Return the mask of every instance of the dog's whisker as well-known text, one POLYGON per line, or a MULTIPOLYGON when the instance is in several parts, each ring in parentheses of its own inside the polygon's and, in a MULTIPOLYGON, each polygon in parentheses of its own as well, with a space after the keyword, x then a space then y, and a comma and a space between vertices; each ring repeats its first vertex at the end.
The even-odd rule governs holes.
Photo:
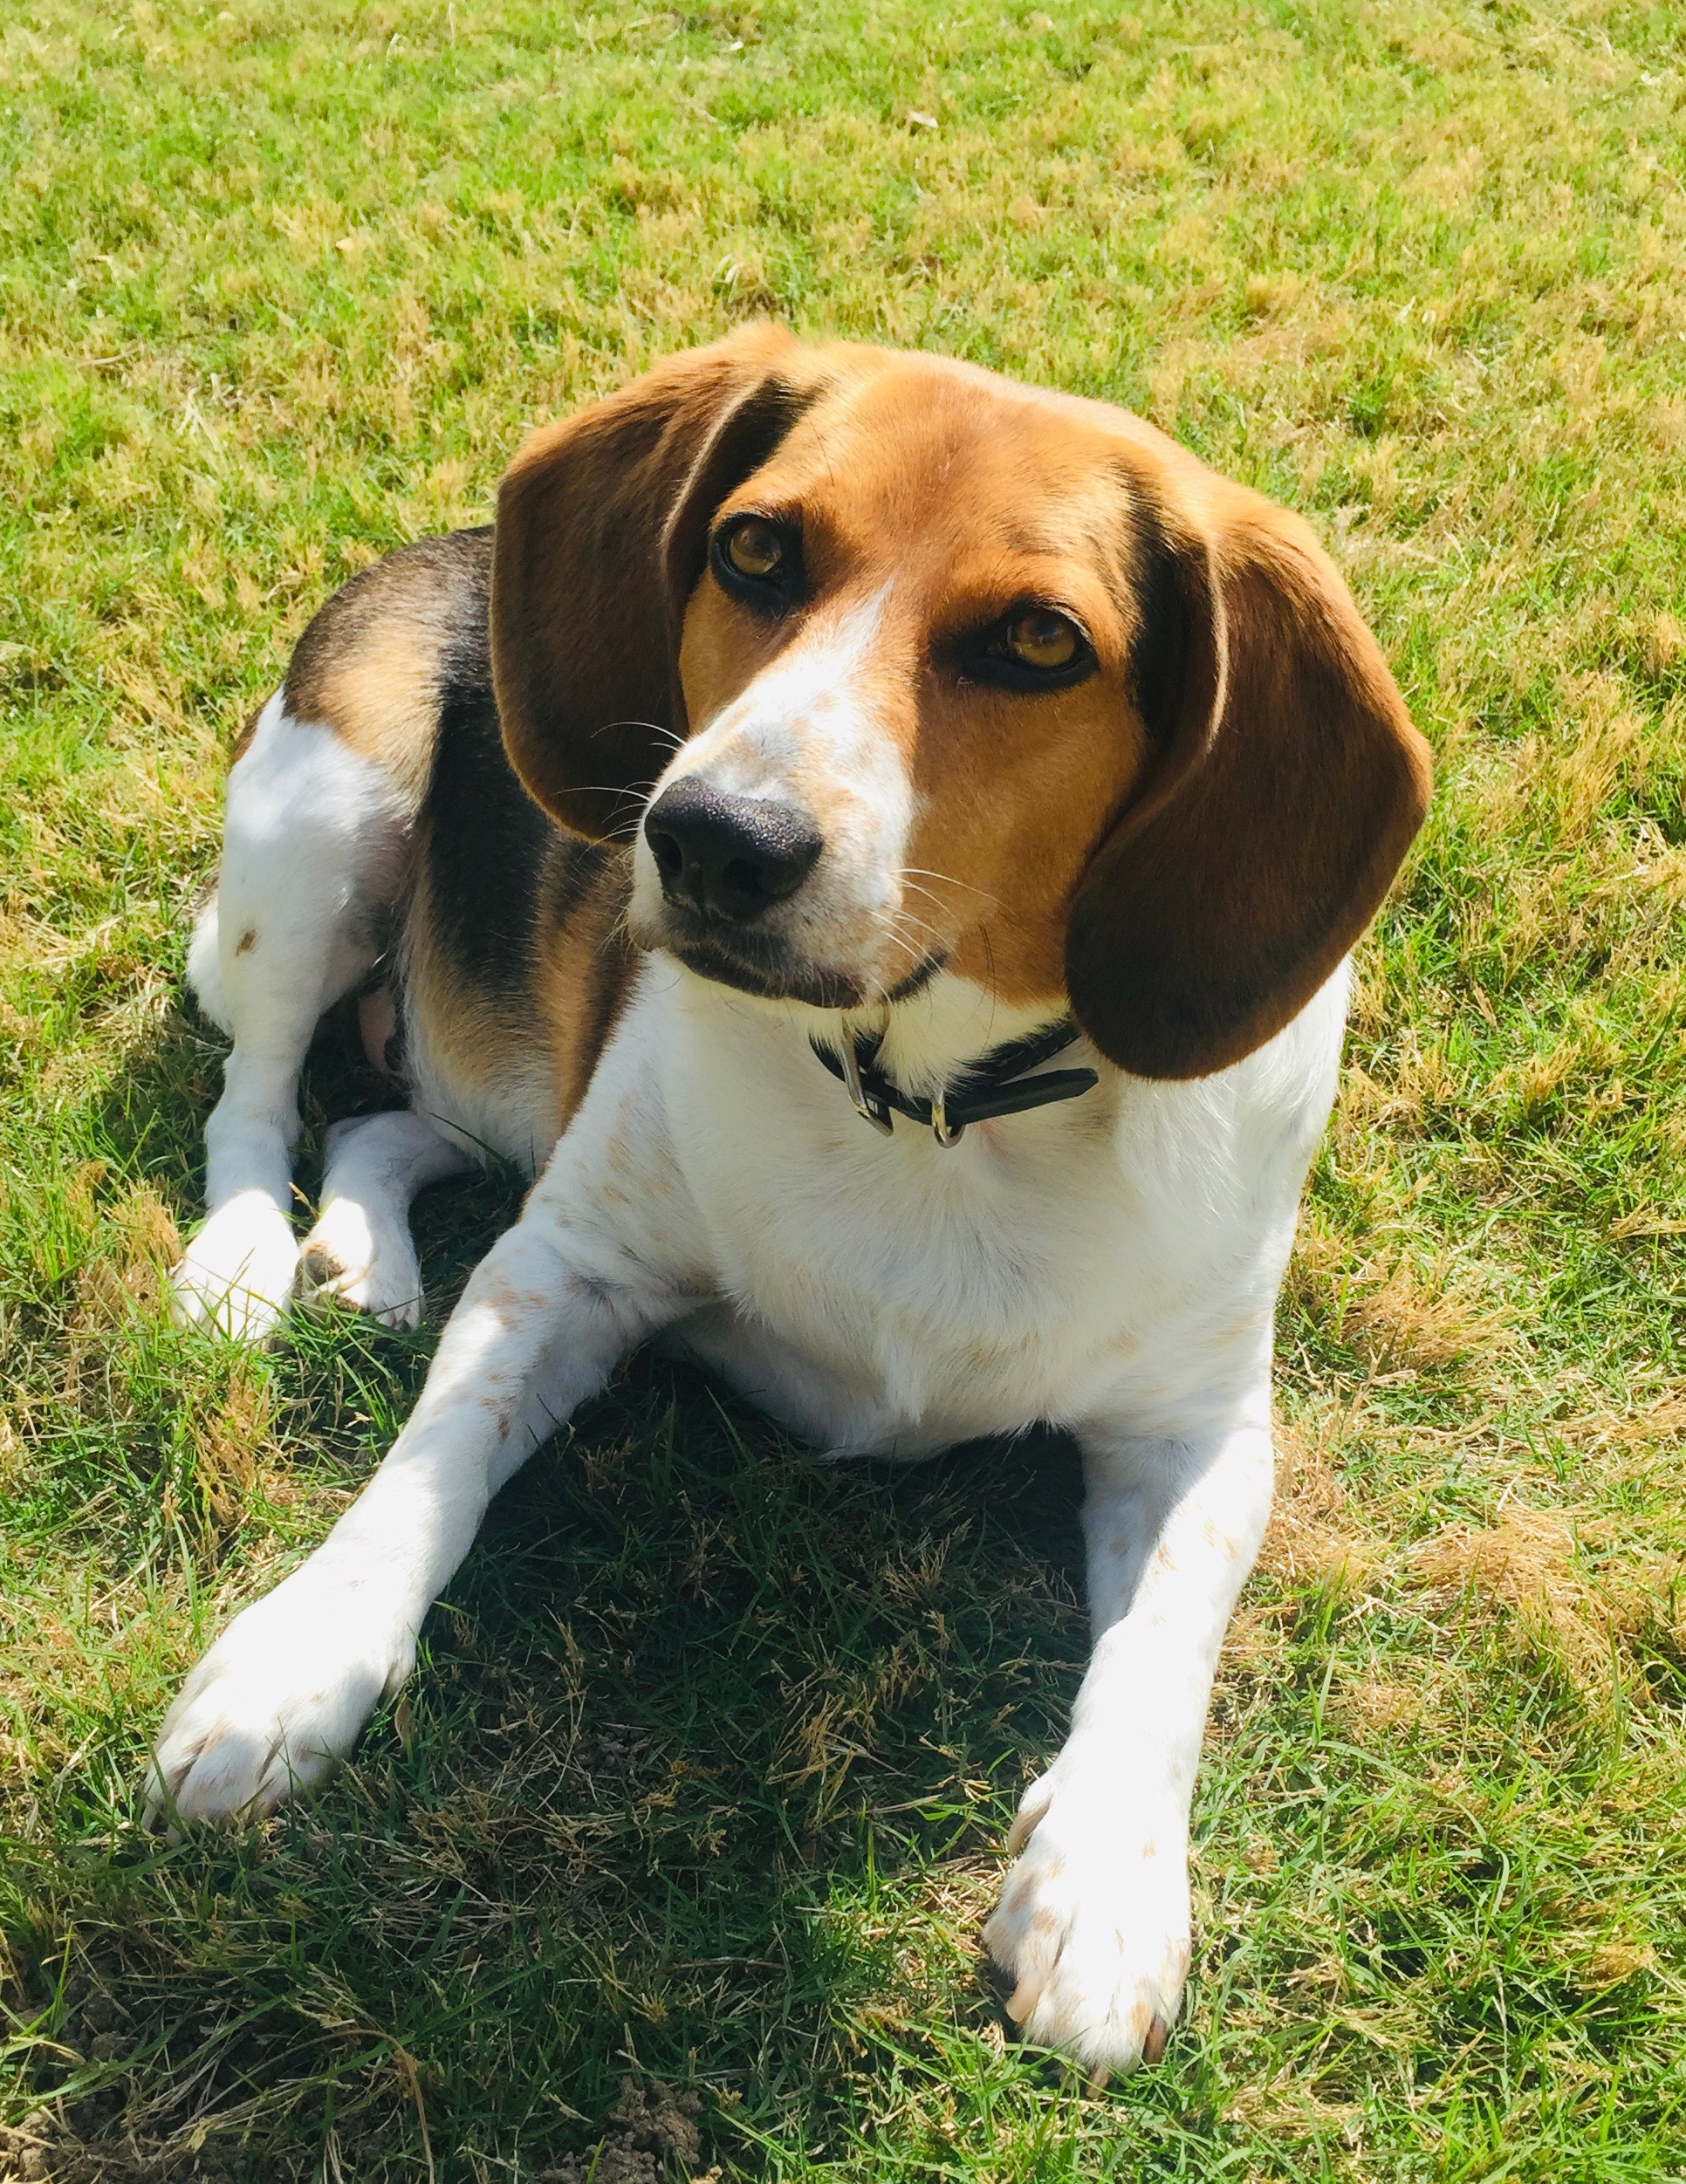
POLYGON ((920 886, 915 882, 906 882, 909 891, 917 894, 922 899, 929 902, 935 909, 941 913, 947 907, 929 889, 920 886))
POLYGON ((986 891, 949 875, 925 868, 906 866, 900 869, 899 877, 904 880, 918 879, 929 879, 979 896, 982 900, 993 901, 995 898, 986 891))
POLYGON ((890 937, 898 944, 908 945, 903 934, 903 928, 919 934, 925 942, 941 944, 942 937, 936 927, 904 909, 896 914, 889 926, 890 937))

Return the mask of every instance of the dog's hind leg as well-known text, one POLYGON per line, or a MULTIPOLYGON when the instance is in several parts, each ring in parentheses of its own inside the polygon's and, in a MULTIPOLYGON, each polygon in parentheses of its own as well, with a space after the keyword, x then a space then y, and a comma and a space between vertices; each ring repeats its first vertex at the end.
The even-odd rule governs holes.
POLYGON ((171 1311, 179 1324, 207 1324, 243 1340, 261 1340, 272 1331, 292 1293, 298 1249, 290 1217, 298 1076, 317 1021, 376 961, 383 918, 402 885, 414 803, 386 769, 359 755, 329 728, 291 719, 279 694, 268 702, 229 778, 223 855, 216 893, 200 914, 189 953, 189 978, 208 1013, 234 1037, 221 1099, 207 1126, 207 1219, 171 1277, 171 1311))
POLYGON ((339 1122, 330 1129, 319 1215, 300 1251, 298 1277, 301 1301, 360 1308, 395 1328, 417 1326, 423 1309, 420 1270, 408 1219, 415 1193, 431 1182, 464 1172, 475 1164, 470 1154, 415 1111, 394 1111, 339 1122))

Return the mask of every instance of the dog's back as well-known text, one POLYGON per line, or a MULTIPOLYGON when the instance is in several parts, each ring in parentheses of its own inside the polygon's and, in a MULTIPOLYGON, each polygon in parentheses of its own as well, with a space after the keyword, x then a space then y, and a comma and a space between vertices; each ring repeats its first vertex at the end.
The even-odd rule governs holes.
POLYGON ((499 730, 488 640, 492 532, 483 528, 413 543, 353 578, 319 610, 298 643, 282 687, 241 738, 230 774, 223 865, 195 922, 188 978, 207 1016, 239 1038, 223 1099, 208 1129, 209 1220, 190 1249, 174 1288, 178 1318, 212 1319, 249 1339, 266 1333, 295 1292, 332 1297, 409 1324, 420 1310, 419 1276, 403 1234, 412 1190, 467 1160, 494 1154, 535 1173, 582 1095, 625 992, 634 959, 622 927, 630 872, 626 851, 567 834, 528 796, 508 764, 499 730), (321 1013, 358 986, 369 1056, 406 1082, 414 1119, 337 1127, 321 1197, 326 1218, 299 1248, 293 1240, 280 1182, 297 1136, 297 1065, 321 1013), (360 1218, 344 1210, 354 1177, 360 1218))

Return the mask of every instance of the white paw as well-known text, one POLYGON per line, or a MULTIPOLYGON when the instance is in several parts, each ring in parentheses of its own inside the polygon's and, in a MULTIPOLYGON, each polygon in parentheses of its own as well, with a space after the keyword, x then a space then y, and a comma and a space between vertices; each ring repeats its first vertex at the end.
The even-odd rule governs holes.
POLYGON ((358 1590, 317 1574, 308 1563, 273 1592, 243 1612, 194 1668, 161 1726, 147 1773, 145 1825, 149 1827, 263 1817, 274 1811, 296 1784, 312 1785, 350 1750, 376 1703, 401 1683, 414 1664, 414 1633, 358 1590))
POLYGON ((170 1313, 177 1326, 204 1325, 243 1342, 259 1343, 270 1336, 287 1308, 291 1293, 298 1254, 298 1241, 284 1215, 264 1192, 250 1190, 236 1195, 207 1220, 169 1277, 170 1313))
POLYGON ((1021 1852, 984 1934, 993 1957, 1015 1984, 1007 2009, 1035 2044, 1062 2050, 1097 2078, 1160 2059, 1180 2004, 1190 1958, 1185 1825, 1163 1805, 1145 1825, 1142 1803, 1112 1778, 1072 1769, 1064 1776, 1059 1761, 1025 1793, 1007 1846, 1021 1852))
POLYGON ((336 1198, 326 1205, 299 1251, 297 1276, 299 1300, 308 1305, 336 1304, 365 1311, 394 1328, 415 1328, 420 1322, 423 1302, 419 1264, 406 1221, 385 1218, 349 1198, 336 1198))

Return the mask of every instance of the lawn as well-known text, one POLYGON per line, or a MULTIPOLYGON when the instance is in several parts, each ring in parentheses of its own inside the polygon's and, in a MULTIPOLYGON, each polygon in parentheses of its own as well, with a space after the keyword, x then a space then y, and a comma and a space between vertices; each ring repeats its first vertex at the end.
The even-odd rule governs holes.
MULTIPOLYGON (((0 2178, 656 2181, 1318 2180, 1601 2184, 1686 2177, 1686 14, 1666 3, 1149 0, 1128 11, 1001 0, 382 4, 13 0, 0 35, 0 698, 6 712, 0 1109, 0 2178), (680 347, 766 313, 809 329, 938 349, 1132 407, 1310 518, 1335 551, 1439 757, 1437 807, 1361 962, 1344 1095, 1312 1187, 1279 1331, 1281 1510, 1226 1652, 1196 1815, 1196 1961, 1189 2008, 1162 2066, 1098 2092, 1013 2043, 977 1943, 1017 1790, 1058 1742, 1085 1647, 1074 1460, 1063 1446, 967 1450, 913 1473, 819 1466, 699 1379, 640 1362, 509 1490, 428 1632, 422 1671, 327 1792, 257 1833, 157 1847, 137 1831, 140 1762, 172 1686, 225 1617, 323 1534, 402 1419, 455 1286, 517 1199, 507 1178, 435 1190, 420 1208, 432 1312, 417 1337, 314 1325, 271 1359, 236 1358, 162 1323, 159 1278, 195 1211, 221 1051, 181 983, 188 908, 215 857, 225 754, 312 609, 345 575, 415 535, 481 519, 521 435, 680 347)), ((312 1067, 304 1183, 326 1119, 379 1093, 326 1042, 312 1067)))

